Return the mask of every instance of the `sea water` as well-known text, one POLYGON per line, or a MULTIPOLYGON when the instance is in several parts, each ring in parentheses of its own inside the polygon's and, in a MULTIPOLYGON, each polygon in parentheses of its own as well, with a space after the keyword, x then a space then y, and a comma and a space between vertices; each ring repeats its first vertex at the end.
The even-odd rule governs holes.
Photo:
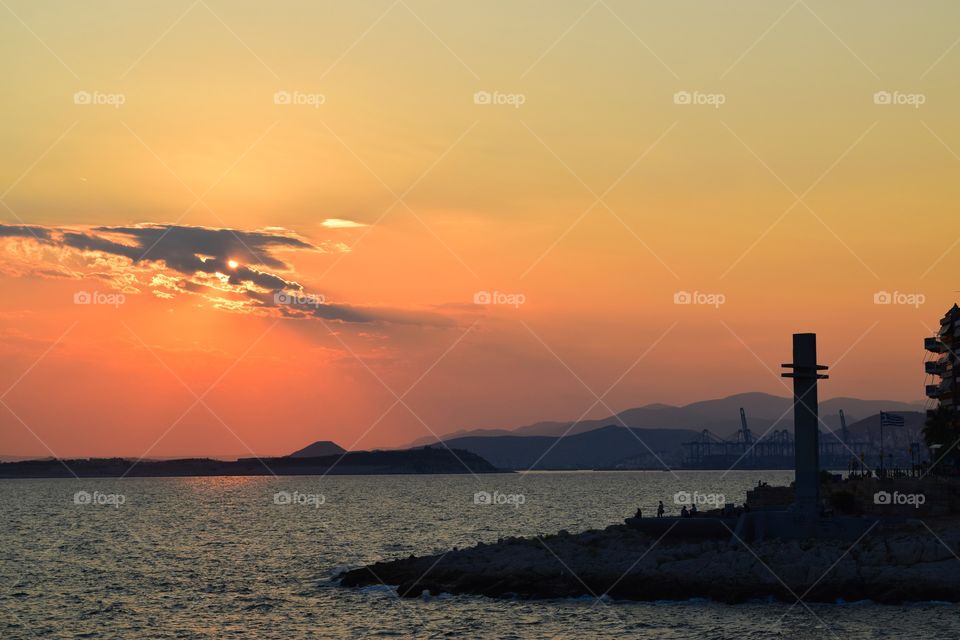
POLYGON ((728 605, 702 600, 637 603, 590 597, 543 601, 503 600, 445 595, 400 599, 388 585, 346 590, 331 579, 341 571, 380 560, 440 552, 505 537, 574 532, 620 523, 639 507, 650 516, 661 499, 670 513, 678 513, 675 495, 742 503, 746 491, 761 481, 782 485, 792 481, 792 472, 541 472, 525 474, 406 476, 255 477, 10 480, 0 480, 0 636, 4 638, 335 638, 339 637, 466 638, 898 638, 960 637, 960 606, 933 602, 891 607, 867 602, 828 604, 764 602, 728 605))

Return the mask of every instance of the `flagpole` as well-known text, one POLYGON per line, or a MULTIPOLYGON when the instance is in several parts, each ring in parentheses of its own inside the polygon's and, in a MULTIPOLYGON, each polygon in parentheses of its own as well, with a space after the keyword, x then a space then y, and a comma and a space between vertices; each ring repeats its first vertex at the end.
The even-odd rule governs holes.
POLYGON ((881 410, 880 415, 880 468, 881 476, 885 475, 884 474, 884 453, 883 422, 883 413, 881 410))

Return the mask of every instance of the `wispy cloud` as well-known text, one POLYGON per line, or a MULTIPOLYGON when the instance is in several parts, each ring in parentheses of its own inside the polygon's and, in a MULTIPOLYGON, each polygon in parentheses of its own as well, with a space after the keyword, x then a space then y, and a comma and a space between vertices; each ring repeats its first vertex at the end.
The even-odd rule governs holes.
POLYGON ((362 223, 351 220, 336 218, 330 218, 322 221, 322 226, 326 228, 332 229, 355 228, 360 228, 367 227, 367 224, 362 223))

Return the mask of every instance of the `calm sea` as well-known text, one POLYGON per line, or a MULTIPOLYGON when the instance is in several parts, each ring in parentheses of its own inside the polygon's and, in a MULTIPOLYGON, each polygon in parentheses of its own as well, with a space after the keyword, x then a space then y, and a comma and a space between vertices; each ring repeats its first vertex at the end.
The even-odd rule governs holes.
POLYGON ((720 494, 737 503, 761 479, 779 485, 791 481, 789 472, 678 472, 680 480, 663 471, 469 476, 430 476, 128 479, 124 480, 0 480, 0 638, 327 638, 338 637, 465 638, 903 638, 960 637, 960 606, 932 603, 893 607, 862 603, 792 607, 774 602, 731 606, 702 601, 637 603, 585 599, 554 601, 501 601, 477 597, 445 596, 401 600, 387 587, 350 590, 337 587, 330 578, 341 570, 384 559, 436 552, 508 536, 585 530, 620 522, 639 506, 651 515, 659 498, 671 508, 676 491, 720 494))

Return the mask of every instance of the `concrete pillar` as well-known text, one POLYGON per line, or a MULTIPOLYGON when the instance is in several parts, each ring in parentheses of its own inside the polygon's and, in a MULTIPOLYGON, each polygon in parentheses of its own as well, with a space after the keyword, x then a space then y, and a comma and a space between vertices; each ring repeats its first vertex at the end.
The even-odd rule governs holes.
POLYGON ((795 484, 795 506, 798 513, 805 517, 816 518, 819 510, 819 432, 817 380, 828 377, 817 372, 828 367, 817 365, 816 344, 816 334, 810 333, 793 334, 793 362, 783 366, 794 369, 792 373, 786 373, 782 376, 793 378, 794 395, 795 484))

